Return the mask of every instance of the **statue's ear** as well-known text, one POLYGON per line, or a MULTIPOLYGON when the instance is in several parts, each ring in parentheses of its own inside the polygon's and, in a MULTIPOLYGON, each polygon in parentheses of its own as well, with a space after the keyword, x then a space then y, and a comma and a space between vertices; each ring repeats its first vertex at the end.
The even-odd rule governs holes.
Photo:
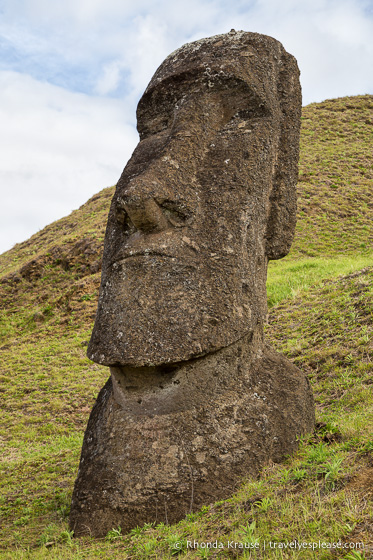
POLYGON ((299 71, 295 58, 283 51, 281 59, 277 92, 280 105, 281 120, 277 162, 274 174, 272 189, 270 196, 269 212, 266 235, 266 256, 271 260, 282 258, 289 252, 294 235, 296 220, 296 188, 298 176, 299 143, 300 129, 301 103, 301 90, 299 80, 299 71))

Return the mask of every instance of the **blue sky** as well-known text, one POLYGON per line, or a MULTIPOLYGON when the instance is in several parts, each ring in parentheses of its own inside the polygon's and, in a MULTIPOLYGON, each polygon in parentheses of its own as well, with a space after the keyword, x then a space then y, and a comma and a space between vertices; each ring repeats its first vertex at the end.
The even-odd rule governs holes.
POLYGON ((2 197, 0 208, 0 253, 27 238, 50 222, 67 214, 105 186, 115 184, 136 143, 135 112, 137 101, 157 67, 170 52, 187 42, 234 29, 259 32, 275 37, 297 58, 301 71, 304 104, 329 98, 373 92, 373 0, 241 0, 192 0, 181 2, 177 0, 63 0, 0 0, 0 149, 0 185, 2 197))

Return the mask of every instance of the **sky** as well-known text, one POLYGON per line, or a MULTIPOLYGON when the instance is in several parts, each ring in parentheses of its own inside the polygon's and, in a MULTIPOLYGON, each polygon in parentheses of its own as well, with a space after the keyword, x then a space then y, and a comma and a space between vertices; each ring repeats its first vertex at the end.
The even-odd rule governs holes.
POLYGON ((185 43, 234 29, 264 33, 281 41, 286 49, 297 58, 300 69, 304 105, 336 97, 373 93, 373 0, 212 0, 29 0, 0 0, 0 254, 31 236, 49 223, 68 214, 102 189, 116 183, 138 140, 135 115, 137 102, 156 69, 168 54, 185 43))

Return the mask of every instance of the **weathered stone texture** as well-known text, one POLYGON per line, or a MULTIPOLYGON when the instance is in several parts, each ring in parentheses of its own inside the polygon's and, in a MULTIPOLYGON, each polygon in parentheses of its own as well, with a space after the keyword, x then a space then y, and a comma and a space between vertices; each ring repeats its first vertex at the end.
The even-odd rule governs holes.
POLYGON ((71 508, 70 527, 78 534, 102 535, 119 524, 124 531, 146 522, 175 521, 204 504, 229 496, 244 477, 257 474, 261 466, 271 459, 277 461, 295 449, 297 437, 313 428, 314 416, 312 393, 305 377, 292 363, 263 344, 263 328, 267 311, 265 286, 268 260, 283 257, 288 251, 294 234, 301 99, 297 61, 274 39, 253 33, 233 32, 188 44, 171 54, 156 72, 139 103, 137 112, 140 140, 119 181, 111 206, 106 233, 98 311, 87 355, 93 360, 110 367, 111 378, 99 395, 88 424, 71 508))
POLYGON ((186 45, 168 57, 155 74, 139 103, 137 112, 140 140, 119 181, 109 214, 102 267, 102 279, 97 317, 88 353, 92 360, 109 366, 115 363, 138 366, 163 364, 186 360, 209 353, 234 342, 263 322, 266 314, 266 292, 265 287, 267 260, 284 256, 290 247, 295 227, 296 189, 301 99, 296 61, 277 41, 262 35, 238 32, 186 45))
POLYGON ((204 505, 230 496, 244 479, 257 474, 261 466, 270 459, 277 461, 297 448, 296 436, 309 430, 313 425, 314 419, 312 395, 307 380, 293 364, 266 345, 260 352, 261 341, 244 339, 213 354, 184 363, 172 371, 157 372, 152 382, 145 383, 142 376, 135 380, 135 373, 125 376, 115 371, 101 392, 89 421, 82 452, 82 460, 75 489, 70 524, 77 534, 105 535, 111 528, 120 526, 124 532, 148 522, 174 522, 204 505), (114 395, 118 379, 128 387, 116 400, 114 395))

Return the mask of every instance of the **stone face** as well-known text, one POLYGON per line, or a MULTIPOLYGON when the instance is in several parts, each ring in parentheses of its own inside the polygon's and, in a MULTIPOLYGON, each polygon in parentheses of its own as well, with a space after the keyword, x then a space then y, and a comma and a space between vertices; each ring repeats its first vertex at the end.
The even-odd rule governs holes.
POLYGON ((283 257, 290 247, 295 227, 296 190, 301 98, 296 60, 274 39, 256 34, 239 32, 215 37, 187 45, 170 55, 156 72, 139 103, 137 113, 140 141, 119 180, 109 214, 102 267, 102 278, 97 316, 88 352, 90 359, 108 366, 115 364, 145 366, 183 361, 203 355, 235 342, 265 320, 267 307, 265 284, 268 259, 283 257))
POLYGON ((111 378, 99 395, 88 424, 71 507, 70 526, 76 533, 100 536, 119 524, 124 531, 146 522, 173 522, 203 505, 229 496, 244 478, 253 475, 270 459, 277 461, 295 449, 298 436, 313 429, 314 419, 313 397, 305 376, 292 364, 263 343, 263 327, 267 311, 265 286, 268 260, 283 257, 288 251, 294 234, 301 99, 297 61, 275 39, 253 33, 233 32, 188 44, 171 54, 156 72, 139 103, 137 113, 140 140, 119 181, 111 205, 106 233, 98 311, 87 355, 93 360, 110 367, 111 378))

